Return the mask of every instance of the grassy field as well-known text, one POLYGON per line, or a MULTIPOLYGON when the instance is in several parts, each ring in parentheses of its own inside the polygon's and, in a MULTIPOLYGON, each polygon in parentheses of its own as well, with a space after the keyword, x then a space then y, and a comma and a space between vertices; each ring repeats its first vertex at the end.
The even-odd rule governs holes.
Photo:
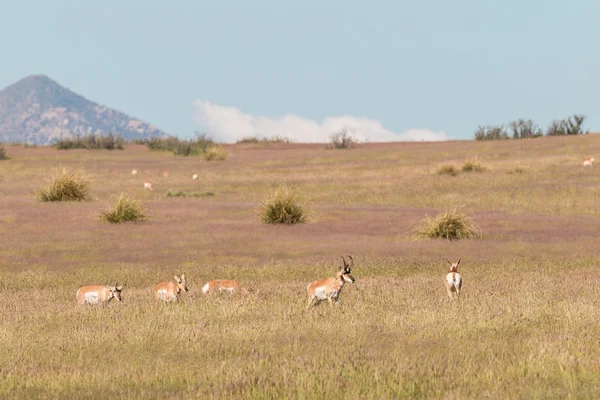
POLYGON ((56 150, 51 148, 5 147, 11 159, 0 163, 0 398, 411 398, 600 398, 600 166, 582 169, 580 160, 600 154, 600 135, 495 142, 364 144, 350 150, 326 150, 323 145, 251 144, 227 146, 228 160, 208 162, 198 157, 182 158, 132 145, 121 151, 56 150), (456 241, 409 239, 412 224, 451 206, 463 206, 483 232, 483 239, 456 241), (295 186, 314 215, 311 223, 298 226, 261 225, 255 213, 261 199, 282 182, 295 186), (32 195, 58 165, 79 169, 90 179, 94 201, 81 203, 40 203, 32 195), (307 283, 335 274, 341 255, 354 255, 356 284, 345 286, 339 305, 322 304, 305 311, 307 283), (143 223, 114 225, 99 221, 99 211, 123 192, 143 201, 151 218, 143 223), (107 307, 77 306, 75 293, 82 284, 125 283, 122 303, 113 302, 107 307), (153 304, 151 290, 158 281, 171 279, 174 273, 186 275, 190 291, 176 304, 153 304), (259 295, 202 297, 200 289, 208 279, 235 279, 259 295), (464 283, 460 301, 450 303, 444 285, 447 261, 460 258, 464 283), (213 192, 207 197, 166 197, 168 191, 213 192), (484 172, 462 172, 463 163, 475 160, 486 168, 484 172), (458 176, 438 174, 439 167, 455 164, 458 176), (153 181, 154 191, 143 190, 144 179, 153 181))

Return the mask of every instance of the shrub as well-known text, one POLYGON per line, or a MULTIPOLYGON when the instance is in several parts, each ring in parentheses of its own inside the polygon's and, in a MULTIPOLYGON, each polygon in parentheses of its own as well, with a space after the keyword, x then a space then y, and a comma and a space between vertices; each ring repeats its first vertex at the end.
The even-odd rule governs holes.
POLYGON ((8 160, 9 158, 3 145, 0 142, 0 160, 8 160))
POLYGON ((106 208, 100 212, 100 218, 104 221, 109 223, 138 222, 148 219, 148 217, 142 204, 137 200, 129 197, 123 193, 122 193, 116 201, 112 204, 106 204, 106 208))
POLYGON ((278 136, 270 137, 259 138, 254 136, 255 137, 245 137, 240 139, 236 141, 236 144, 272 144, 287 143, 291 143, 291 140, 282 136, 278 136))
POLYGON ((509 125, 511 129, 514 139, 534 138, 538 137, 543 136, 542 132, 538 125, 536 124, 530 119, 528 120, 521 119, 511 122, 509 125))
POLYGON ((450 208, 445 211, 440 213, 434 217, 427 215, 420 226, 413 230, 413 235, 416 237, 430 238, 434 239, 441 238, 451 240, 476 238, 481 236, 479 229, 473 222, 470 216, 462 212, 457 208, 450 208))
POLYGON ((347 129, 343 129, 335 133, 330 136, 330 144, 326 145, 328 149, 348 149, 353 148, 358 141, 347 129))
POLYGON ((262 200, 257 213, 260 220, 265 223, 272 224, 294 224, 305 223, 309 220, 306 209, 301 205, 297 193, 291 188, 286 185, 280 185, 270 196, 262 200))
POLYGON ((91 187, 90 182, 83 177, 80 170, 72 171, 63 167, 59 167, 53 175, 47 181, 46 185, 35 193, 35 197, 39 200, 44 202, 57 201, 91 201, 90 191, 91 187))
POLYGON ((455 176, 459 174, 459 172, 458 168, 451 164, 441 166, 437 171, 437 174, 455 176))
POLYGON ((207 197, 211 197, 216 195, 212 192, 192 192, 176 191, 168 190, 166 193, 166 197, 182 197, 186 198, 189 197, 194 198, 207 197))
POLYGON ((121 135, 115 135, 111 132, 106 135, 99 135, 91 134, 83 136, 77 136, 73 138, 66 138, 57 140, 53 145, 56 148, 60 150, 79 149, 86 149, 90 150, 97 149, 103 149, 112 150, 116 149, 123 150, 125 141, 121 135))
POLYGON ((181 156, 193 156, 200 155, 206 152, 208 148, 214 145, 214 142, 205 134, 201 134, 197 133, 195 139, 181 139, 171 136, 158 138, 154 137, 146 140, 145 143, 150 150, 163 151, 171 151, 174 155, 181 156))
POLYGON ((462 169, 462 171, 467 172, 483 172, 487 169, 476 160, 468 160, 463 164, 462 169))
POLYGON ((505 130, 504 125, 500 125, 496 126, 489 125, 487 126, 479 126, 475 134, 475 140, 500 140, 509 139, 508 135, 505 130))
POLYGON ((582 127, 586 117, 582 115, 577 115, 577 114, 572 117, 568 117, 567 119, 559 120, 554 120, 550 125, 547 130, 546 135, 550 136, 575 135, 586 134, 590 131, 584 131, 582 127))
POLYGON ((224 147, 220 146, 212 146, 208 148, 207 148, 203 154, 203 158, 204 157, 206 161, 219 160, 223 160, 227 159, 228 154, 226 149, 224 147))

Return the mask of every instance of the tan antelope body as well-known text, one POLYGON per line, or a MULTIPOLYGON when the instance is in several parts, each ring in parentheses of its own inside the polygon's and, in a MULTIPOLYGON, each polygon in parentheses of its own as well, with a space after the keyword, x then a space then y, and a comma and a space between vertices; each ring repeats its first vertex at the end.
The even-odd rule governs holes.
POLYGON ((161 282, 156 285, 153 290, 154 299, 158 301, 160 300, 168 302, 171 301, 177 301, 180 295, 181 291, 188 291, 186 280, 183 273, 180 278, 174 275, 175 282, 161 282))
POLYGON ((135 169, 132 170, 132 174, 133 176, 137 175, 138 171, 135 169))
POLYGON ((331 305, 333 305, 332 300, 338 301, 342 289, 345 283, 354 283, 355 279, 350 275, 352 267, 355 265, 352 257, 348 256, 352 264, 348 265, 342 256, 343 264, 335 277, 328 278, 311 282, 307 287, 308 300, 307 309, 312 305, 314 298, 318 302, 327 299, 331 305))
POLYGON ((193 180, 197 180, 199 179, 199 175, 197 174, 193 174, 192 178, 193 180))
POLYGON ((241 291, 248 294, 248 290, 244 289, 237 281, 231 280, 210 280, 203 286, 202 291, 203 294, 211 294, 217 292, 225 292, 232 293, 241 291))
POLYGON ((450 299, 454 299, 453 293, 456 293, 456 298, 458 299, 460 295, 460 291, 462 287, 462 282, 463 282, 461 274, 459 274, 457 270, 461 260, 460 259, 455 263, 451 263, 449 260, 448 263, 450 266, 450 272, 448 272, 445 278, 445 283, 448 295, 450 299))
POLYGON ((78 304, 98 304, 108 302, 113 298, 117 299, 118 301, 122 301, 121 293, 123 286, 115 285, 116 286, 102 285, 87 285, 82 287, 78 290, 76 295, 78 304))
POLYGON ((144 188, 146 189, 153 190, 153 186, 151 181, 147 180, 144 183, 144 188))
POLYGON ((589 166, 589 167, 593 166, 594 160, 594 159, 592 156, 591 158, 585 159, 582 163, 583 167, 585 167, 589 166))

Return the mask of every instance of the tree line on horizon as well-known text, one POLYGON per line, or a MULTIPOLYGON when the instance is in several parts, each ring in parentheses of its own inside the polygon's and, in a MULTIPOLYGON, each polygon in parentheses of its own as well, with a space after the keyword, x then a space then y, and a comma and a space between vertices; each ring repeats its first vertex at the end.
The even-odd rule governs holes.
MULTIPOLYGON (((535 138, 544 136, 542 129, 534 122, 530 119, 525 119, 521 118, 508 124, 479 126, 474 135, 476 140, 495 140, 516 139, 535 138)), ((553 120, 546 129, 545 136, 559 136, 574 135, 589 134, 589 130, 583 130, 583 124, 586 118, 584 115, 576 114, 565 119, 553 120)))

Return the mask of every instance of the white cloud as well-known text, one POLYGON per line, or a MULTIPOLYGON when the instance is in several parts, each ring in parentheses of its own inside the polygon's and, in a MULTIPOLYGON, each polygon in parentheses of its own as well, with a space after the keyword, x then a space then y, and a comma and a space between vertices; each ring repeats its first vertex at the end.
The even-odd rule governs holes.
POLYGON ((246 114, 236 107, 220 106, 204 100, 196 100, 195 105, 195 117, 198 123, 216 140, 227 142, 233 142, 244 137, 257 137, 261 138, 279 136, 285 137, 295 142, 310 143, 327 143, 331 134, 345 128, 351 132, 361 142, 428 141, 437 141, 451 139, 443 132, 435 132, 424 129, 410 129, 400 134, 387 129, 378 121, 364 117, 356 117, 348 115, 328 117, 321 123, 291 114, 273 118, 246 114))

